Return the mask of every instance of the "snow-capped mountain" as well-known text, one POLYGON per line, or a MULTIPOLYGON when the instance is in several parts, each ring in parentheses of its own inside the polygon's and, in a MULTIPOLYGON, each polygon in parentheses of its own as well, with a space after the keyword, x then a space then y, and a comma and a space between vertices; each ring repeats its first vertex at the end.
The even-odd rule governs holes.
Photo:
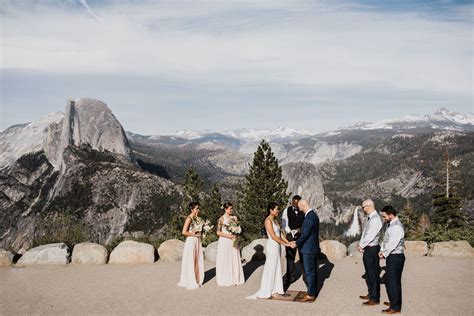
POLYGON ((392 130, 395 132, 405 130, 438 130, 461 131, 474 131, 474 113, 463 114, 452 111, 445 108, 440 108, 432 114, 418 116, 416 115, 407 115, 401 118, 381 120, 376 122, 359 122, 347 127, 344 127, 329 131, 317 133, 316 131, 300 130, 284 126, 281 126, 275 129, 241 129, 222 131, 218 132, 210 130, 179 130, 175 132, 170 132, 158 133, 157 135, 149 136, 149 140, 160 140, 163 136, 180 138, 187 140, 196 140, 204 138, 211 134, 216 135, 218 134, 234 138, 244 142, 259 142, 262 138, 269 141, 290 140, 296 140, 302 138, 314 136, 325 136, 338 135, 342 131, 346 131, 357 130, 361 131, 380 130, 392 130))
POLYGON ((283 126, 281 126, 275 129, 240 129, 217 132, 209 130, 200 130, 196 131, 190 130, 179 130, 173 133, 160 133, 157 135, 151 136, 150 139, 158 138, 161 136, 169 136, 182 138, 192 140, 202 138, 210 134, 218 133, 219 134, 231 137, 247 142, 260 141, 261 139, 265 139, 271 141, 279 139, 295 139, 316 134, 314 132, 303 130, 299 130, 283 126))
POLYGON ((421 129, 425 128, 432 129, 451 130, 455 131, 466 130, 474 130, 474 113, 469 113, 465 115, 444 108, 440 108, 432 114, 419 116, 413 115, 408 115, 399 119, 388 119, 372 123, 364 122, 360 122, 346 128, 342 128, 341 130, 376 130, 381 129, 394 130, 421 129))

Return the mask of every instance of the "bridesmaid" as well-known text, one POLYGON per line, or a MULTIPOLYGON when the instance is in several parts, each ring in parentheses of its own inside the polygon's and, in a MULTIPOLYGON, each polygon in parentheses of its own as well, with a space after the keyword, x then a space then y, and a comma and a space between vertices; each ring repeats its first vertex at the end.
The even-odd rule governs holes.
POLYGON ((183 227, 182 234, 186 236, 186 239, 183 252, 182 261, 180 281, 177 285, 190 290, 196 289, 203 285, 204 274, 203 251, 199 232, 194 231, 193 222, 198 218, 199 210, 199 203, 195 202, 191 202, 188 208, 190 212, 186 219, 183 227))
POLYGON ((219 236, 216 261, 216 281, 219 286, 231 286, 244 284, 244 276, 239 249, 233 245, 236 236, 230 233, 226 228, 226 226, 232 217, 236 222, 238 217, 232 216, 233 208, 233 204, 227 201, 222 207, 225 211, 224 215, 219 218, 217 229, 217 235, 219 236))

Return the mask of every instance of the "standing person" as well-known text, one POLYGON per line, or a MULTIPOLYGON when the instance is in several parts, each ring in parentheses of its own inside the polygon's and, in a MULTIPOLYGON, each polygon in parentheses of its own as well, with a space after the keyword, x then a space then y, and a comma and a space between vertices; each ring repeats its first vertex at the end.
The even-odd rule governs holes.
POLYGON ((245 280, 238 245, 234 245, 234 240, 238 237, 229 231, 231 225, 238 226, 238 221, 237 217, 232 215, 233 211, 233 204, 227 201, 222 207, 225 212, 219 219, 217 229, 217 235, 219 236, 216 260, 216 281, 219 286, 230 286, 243 284, 245 280))
POLYGON ((265 250, 266 258, 261 281, 261 286, 258 292, 251 296, 247 297, 248 299, 267 298, 278 295, 283 295, 284 291, 282 278, 281 263, 280 259, 281 253, 281 249, 280 245, 284 245, 291 248, 295 248, 296 246, 295 242, 290 242, 280 234, 280 227, 276 219, 280 211, 277 203, 272 202, 268 204, 266 217, 264 223, 268 239, 266 243, 265 250))
POLYGON ((204 276, 204 270, 202 246, 200 238, 201 237, 200 232, 196 231, 194 223, 198 222, 199 207, 199 203, 195 202, 191 202, 188 207, 190 213, 186 219, 181 233, 186 236, 182 259, 180 281, 177 285, 185 288, 191 290, 199 288, 203 284, 204 276))
POLYGON ((396 210, 391 206, 389 205, 384 207, 381 211, 383 218, 387 225, 381 251, 378 256, 382 259, 386 258, 386 281, 385 283, 389 302, 384 302, 389 308, 382 311, 382 313, 389 314, 397 314, 401 312, 402 302, 402 296, 401 277, 405 262, 404 247, 404 238, 405 234, 403 225, 398 218, 396 210))
POLYGON ((380 232, 383 225, 382 220, 375 208, 374 203, 371 199, 363 201, 362 206, 364 213, 368 216, 366 224, 363 231, 361 239, 358 246, 358 250, 363 253, 363 262, 365 270, 365 279, 368 290, 368 295, 359 296, 362 299, 368 300, 362 304, 366 306, 380 305, 380 261, 379 257, 380 247, 379 242, 380 232))
POLYGON ((319 241, 319 219, 314 210, 310 208, 308 202, 305 200, 300 200, 298 204, 299 208, 305 213, 305 216, 301 230, 301 235, 296 243, 303 257, 303 261, 306 277, 307 294, 298 301, 305 302, 312 302, 316 299, 317 291, 317 256, 320 252, 319 241))
MULTIPOLYGON (((282 227, 286 234, 287 241, 297 241, 301 234, 301 229, 305 216, 304 212, 301 211, 298 206, 298 202, 302 199, 299 195, 294 195, 292 199, 292 204, 285 209, 282 214, 282 227)), ((297 248, 286 247, 286 272, 284 281, 284 285, 287 289, 295 279, 293 276, 295 269, 295 261, 297 250, 299 257, 299 261, 303 275, 303 279, 305 282, 304 266, 302 262, 302 256, 300 252, 297 248)))

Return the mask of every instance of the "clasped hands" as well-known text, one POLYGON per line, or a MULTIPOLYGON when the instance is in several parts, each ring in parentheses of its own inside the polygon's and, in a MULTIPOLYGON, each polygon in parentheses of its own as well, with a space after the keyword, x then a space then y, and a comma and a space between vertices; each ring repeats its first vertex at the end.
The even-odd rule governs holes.
POLYGON ((296 248, 296 242, 294 241, 289 241, 291 242, 287 242, 285 245, 285 246, 293 248, 293 249, 296 248))

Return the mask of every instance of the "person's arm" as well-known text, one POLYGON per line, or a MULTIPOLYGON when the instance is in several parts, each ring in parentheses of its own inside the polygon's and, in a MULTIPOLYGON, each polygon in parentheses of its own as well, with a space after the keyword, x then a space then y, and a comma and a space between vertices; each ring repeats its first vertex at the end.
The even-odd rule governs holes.
POLYGON ((297 241, 296 242, 298 246, 298 247, 302 247, 302 246, 307 239, 309 238, 311 230, 310 227, 313 225, 312 220, 308 219, 305 218, 301 230, 301 234, 297 241))
POLYGON ((288 207, 283 211, 282 216, 282 227, 286 234, 290 234, 291 232, 291 230, 289 226, 288 213, 288 207))
POLYGON ((277 236, 274 231, 273 226, 273 225, 270 219, 266 219, 265 222, 265 227, 267 230, 271 238, 278 243, 287 246, 289 246, 288 242, 277 236))
POLYGON ((201 234, 189 231, 189 227, 191 223, 191 218, 188 216, 185 221, 184 226, 183 224, 182 234, 188 237, 199 237, 200 235, 201 234))
POLYGON ((216 233, 219 237, 222 237, 232 239, 236 237, 232 234, 230 234, 222 232, 223 220, 223 216, 221 216, 218 221, 216 233))
POLYGON ((383 247, 382 251, 381 252, 384 258, 387 258, 397 247, 404 235, 403 229, 399 226, 398 225, 396 226, 390 227, 389 235, 389 239, 388 241, 384 240, 383 247))

